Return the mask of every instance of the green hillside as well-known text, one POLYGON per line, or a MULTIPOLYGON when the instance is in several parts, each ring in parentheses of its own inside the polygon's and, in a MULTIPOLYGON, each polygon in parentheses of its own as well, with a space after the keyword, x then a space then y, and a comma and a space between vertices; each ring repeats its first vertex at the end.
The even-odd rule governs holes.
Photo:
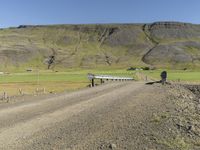
POLYGON ((177 69, 178 68, 200 68, 200 25, 172 22, 158 22, 151 24, 121 24, 99 25, 63 25, 41 26, 20 26, 16 28, 0 29, 0 69, 5 71, 14 70, 21 70, 38 67, 42 69, 47 68, 48 61, 50 56, 54 56, 55 59, 49 68, 59 69, 76 68, 121 68, 133 66, 150 66, 159 68, 161 67, 177 69))

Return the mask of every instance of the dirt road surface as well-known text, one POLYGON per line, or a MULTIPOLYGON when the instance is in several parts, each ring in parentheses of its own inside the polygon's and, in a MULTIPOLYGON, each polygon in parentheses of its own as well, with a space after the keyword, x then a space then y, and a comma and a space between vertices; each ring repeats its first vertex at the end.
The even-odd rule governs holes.
POLYGON ((150 132, 151 128, 146 124, 149 120, 154 112, 161 111, 165 97, 165 92, 162 88, 146 85, 141 82, 116 82, 82 90, 75 92, 47 98, 39 98, 36 100, 27 100, 10 104, 5 104, 0 106, 0 149, 5 150, 10 150, 14 149, 19 150, 37 150, 43 149, 52 150, 60 150, 58 149, 75 150, 117 149, 121 150, 125 149, 134 150, 148 150, 156 148, 152 143, 150 132))

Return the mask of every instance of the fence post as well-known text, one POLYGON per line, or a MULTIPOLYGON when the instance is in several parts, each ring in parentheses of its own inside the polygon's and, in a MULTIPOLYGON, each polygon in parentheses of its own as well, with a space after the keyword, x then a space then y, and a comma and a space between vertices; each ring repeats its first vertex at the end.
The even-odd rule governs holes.
POLYGON ((46 89, 44 87, 43 89, 43 93, 45 94, 46 93, 46 89))
POLYGON ((6 92, 3 92, 3 100, 7 100, 7 104, 9 102, 10 98, 6 92))
POLYGON ((92 87, 94 87, 94 79, 91 80, 92 84, 92 87))
POLYGON ((21 88, 19 90, 19 94, 22 95, 23 95, 23 92, 21 88))
POLYGON ((3 94, 3 100, 7 99, 7 93, 5 91, 3 94))
POLYGON ((103 79, 100 79, 101 83, 102 85, 103 83, 103 79))

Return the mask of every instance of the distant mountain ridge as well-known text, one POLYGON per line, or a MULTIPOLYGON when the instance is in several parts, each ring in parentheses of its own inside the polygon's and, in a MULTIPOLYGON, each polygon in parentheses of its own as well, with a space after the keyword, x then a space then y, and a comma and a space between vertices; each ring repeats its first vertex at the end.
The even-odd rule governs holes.
POLYGON ((53 63, 53 67, 62 68, 70 68, 74 67, 79 68, 86 68, 107 67, 118 68, 134 66, 151 66, 159 68, 200 68, 200 25, 190 24, 191 23, 169 22, 156 22, 151 24, 110 24, 76 25, 56 25, 42 26, 22 25, 16 28, 2 29, 0 31, 0 68, 7 68, 34 67, 38 66, 42 68, 46 67, 45 60, 51 56, 55 56, 55 62, 53 63))

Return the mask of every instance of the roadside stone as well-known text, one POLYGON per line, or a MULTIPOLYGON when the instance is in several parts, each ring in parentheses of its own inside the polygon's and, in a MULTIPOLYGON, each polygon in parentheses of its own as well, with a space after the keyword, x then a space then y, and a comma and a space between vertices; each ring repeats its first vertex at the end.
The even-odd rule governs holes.
POLYGON ((109 145, 109 148, 112 149, 116 149, 117 148, 116 144, 113 144, 113 143, 109 145))
POLYGON ((192 101, 193 97, 192 94, 191 96, 190 94, 189 97, 192 101))
POLYGON ((105 147, 105 145, 101 144, 99 148, 102 149, 106 148, 105 147))
POLYGON ((199 111, 200 109, 200 105, 199 103, 197 107, 198 109, 199 111))

